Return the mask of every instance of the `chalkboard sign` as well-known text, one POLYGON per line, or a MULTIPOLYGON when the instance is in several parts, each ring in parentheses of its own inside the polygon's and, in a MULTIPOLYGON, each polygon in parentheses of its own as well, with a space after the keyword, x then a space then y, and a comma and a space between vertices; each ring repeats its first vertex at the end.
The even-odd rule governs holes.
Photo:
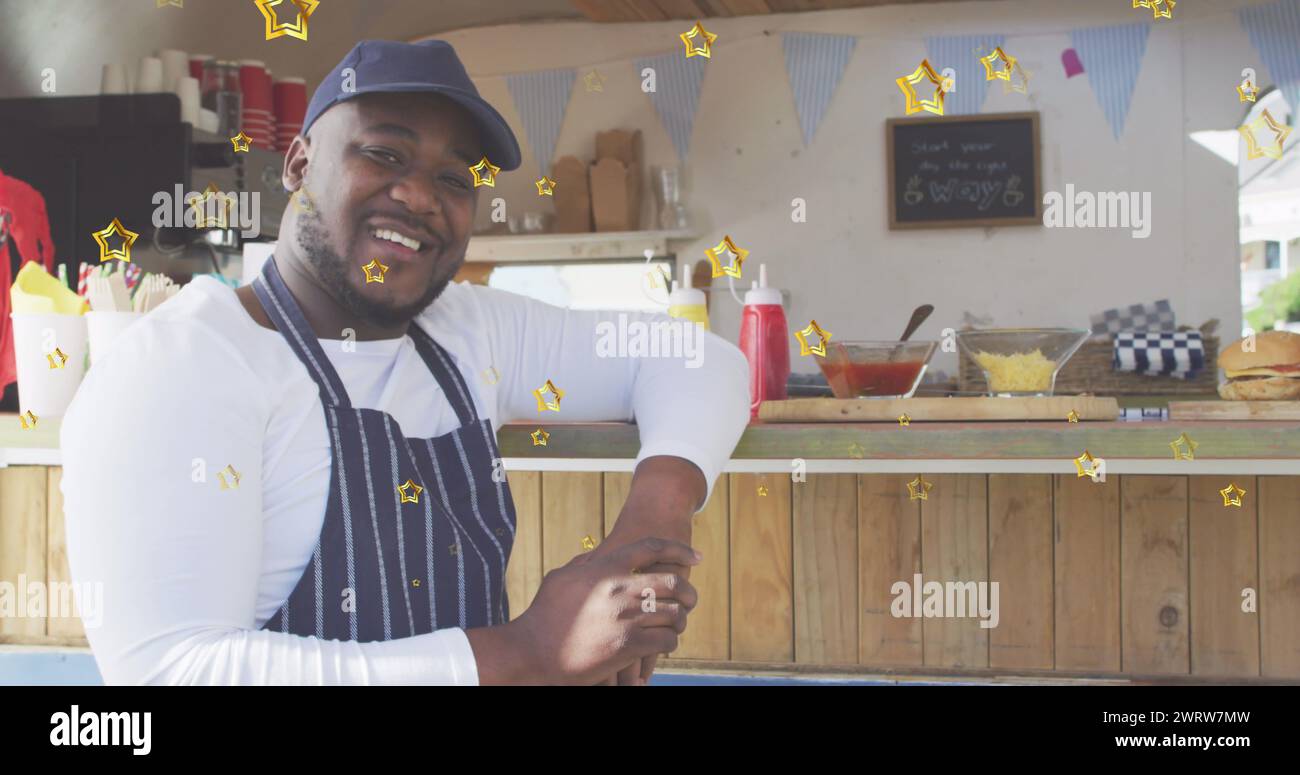
POLYGON ((889 220, 891 229, 1042 224, 1040 154, 1038 112, 890 120, 886 122, 889 187, 889 220))

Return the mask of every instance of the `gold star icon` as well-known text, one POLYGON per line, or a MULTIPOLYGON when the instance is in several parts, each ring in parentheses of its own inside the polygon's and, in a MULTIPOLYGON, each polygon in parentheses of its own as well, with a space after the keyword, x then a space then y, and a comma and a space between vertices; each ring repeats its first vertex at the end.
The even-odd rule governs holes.
POLYGON ((221 490, 234 489, 238 488, 240 481, 240 476, 233 466, 228 464, 226 467, 217 473, 221 490), (231 477, 231 483, 227 482, 226 476, 231 477))
POLYGON ((1255 102, 1259 91, 1258 87, 1248 80, 1246 80, 1236 87, 1237 92, 1239 95, 1239 102, 1255 102))
POLYGON ((1133 9, 1145 8, 1153 10, 1153 19, 1158 19, 1162 18, 1171 19, 1173 10, 1176 5, 1176 0, 1133 0, 1133 9))
POLYGON ((30 409, 24 414, 20 414, 19 417, 22 429, 35 429, 38 419, 38 418, 30 409))
POLYGON ((757 486, 757 493, 759 497, 766 497, 768 494, 768 488, 762 485, 757 486))
POLYGON ((539 428, 530 434, 534 446, 546 446, 550 435, 543 429, 539 428))
POLYGON ((293 206, 296 212, 300 214, 315 214, 314 201, 309 192, 304 187, 295 191, 291 197, 290 202, 293 206))
POLYGON ((907 484, 910 501, 919 500, 928 500, 928 493, 933 487, 932 483, 926 482, 920 474, 918 477, 907 484))
POLYGON ((910 425, 911 417, 905 413, 899 416, 898 421, 900 425, 905 427, 910 425))
POLYGON ((653 271, 647 271, 644 275, 650 288, 656 290, 669 288, 671 280, 667 273, 666 269, 661 265, 656 265, 653 271))
POLYGON ((1173 452, 1174 460, 1194 460, 1194 451, 1199 445, 1195 442, 1184 432, 1175 440, 1169 444, 1173 452), (1181 448, 1185 446, 1187 447, 1186 452, 1181 448))
POLYGON ((252 139, 241 130, 236 136, 230 138, 233 148, 233 152, 238 153, 245 153, 249 151, 252 139))
POLYGON ((590 551, 595 548, 596 544, 592 537, 589 535, 585 535, 581 541, 581 546, 583 550, 590 551))
POLYGON ((229 221, 229 211, 235 200, 222 193, 214 184, 210 182, 201 196, 190 197, 189 203, 195 212, 196 228, 225 228, 229 221), (216 202, 215 212, 210 203, 216 202))
POLYGON ((697 21, 689 31, 678 35, 686 47, 686 57, 701 56, 707 59, 711 57, 711 46, 718 36, 709 32, 697 21))
POLYGON ((539 196, 553 196, 556 181, 550 179, 546 176, 544 176, 535 182, 539 196))
POLYGON ((1239 133, 1245 138, 1248 146, 1247 153, 1247 158, 1252 160, 1267 156, 1274 159, 1281 159, 1284 151, 1284 143, 1291 132, 1292 128, 1278 122, 1274 119, 1266 108, 1257 119, 1245 125, 1238 128, 1239 133), (1274 134, 1274 141, 1268 145, 1260 145, 1256 138, 1256 131, 1266 128, 1274 134))
POLYGON ((62 352, 60 348, 56 347, 54 351, 46 355, 50 369, 59 369, 64 368, 68 360, 68 356, 62 352))
POLYGON ((372 261, 362 267, 366 277, 366 283, 369 284, 373 282, 382 284, 389 267, 382 264, 376 259, 372 259, 372 261))
POLYGON ((397 487, 400 498, 400 503, 409 503, 418 504, 418 499, 424 488, 408 478, 406 482, 397 487))
POLYGON ((706 255, 712 267, 711 277, 716 278, 725 275, 740 279, 744 260, 750 254, 748 250, 738 247, 729 235, 724 235, 722 242, 715 246, 706 250, 706 255), (722 255, 728 255, 728 264, 725 268, 720 261, 722 255))
POLYGON ((587 92, 603 92, 603 84, 606 78, 596 70, 592 70, 584 76, 584 84, 587 92))
POLYGON ((179 8, 183 8, 183 0, 157 0, 156 8, 161 8, 168 5, 179 8))
POLYGON ((940 116, 944 115, 944 105, 945 93, 942 80, 927 60, 923 59, 921 63, 915 71, 908 75, 896 79, 896 83, 905 96, 906 100, 905 110, 907 115, 923 111, 929 112, 940 116), (926 100, 921 100, 914 87, 922 82, 929 80, 935 87, 933 98, 926 100))
POLYGON ((468 168, 474 176, 474 185, 476 188, 484 185, 491 187, 495 187, 495 175, 500 172, 500 167, 492 164, 485 155, 477 164, 468 168))
POLYGON ((1075 409, 1071 409, 1067 416, 1067 421, 1070 423, 1079 423, 1080 417, 1075 409))
POLYGON ((1021 94, 1027 94, 1029 89, 1029 85, 1031 74, 1023 68, 1018 59, 1017 59, 1012 69, 1014 73, 1019 74, 1021 81, 1018 85, 1012 77, 1002 83, 1004 94, 1015 92, 1021 94))
POLYGON ((549 410, 558 412, 560 409, 560 402, 565 393, 554 385, 552 381, 548 379, 543 386, 532 391, 537 401, 538 408, 538 412, 549 410), (543 396, 548 392, 554 396, 554 400, 544 400, 543 396))
POLYGON ((849 455, 856 459, 862 459, 865 454, 865 448, 856 442, 852 442, 849 448, 849 455))
POLYGON ((418 579, 412 579, 411 583, 412 587, 417 588, 419 588, 421 583, 420 579, 416 578, 418 579))
POLYGON ((255 4, 264 17, 265 23, 265 40, 269 41, 281 37, 287 36, 308 41, 308 19, 319 4, 319 0, 255 0, 255 4), (292 23, 280 22, 276 7, 286 5, 294 7, 297 12, 292 23))
POLYGON ((1000 46, 987 56, 980 58, 980 62, 984 65, 986 72, 986 81, 998 79, 1009 82, 1017 62, 1016 58, 1007 55, 1000 46), (994 71, 994 65, 1001 60, 1003 65, 1002 69, 994 71))
POLYGON ((800 355, 816 355, 826 357, 826 346, 832 336, 832 332, 822 329, 813 318, 809 326, 795 334, 800 344, 800 355), (807 340, 815 335, 819 340, 816 345, 810 345, 807 340))
POLYGON ((102 263, 109 260, 115 259, 125 262, 131 262, 130 251, 132 245, 140 234, 125 229, 118 219, 114 218, 110 225, 100 231, 91 234, 99 246, 99 261, 102 263), (122 237, 124 242, 121 248, 110 250, 107 244, 107 238, 114 235, 122 237))
POLYGON ((1095 482, 1099 481, 1100 472, 1096 465, 1096 460, 1086 449, 1084 454, 1074 460, 1078 473, 1076 478, 1081 478, 1087 476, 1095 482))
POLYGON ((482 373, 485 381, 489 384, 497 384, 500 380, 500 374, 495 368, 491 366, 482 373))
POLYGON ((1242 497, 1246 494, 1245 490, 1238 487, 1234 483, 1230 483, 1229 487, 1219 491, 1224 500, 1224 507, 1234 506, 1240 508, 1242 505, 1242 497))

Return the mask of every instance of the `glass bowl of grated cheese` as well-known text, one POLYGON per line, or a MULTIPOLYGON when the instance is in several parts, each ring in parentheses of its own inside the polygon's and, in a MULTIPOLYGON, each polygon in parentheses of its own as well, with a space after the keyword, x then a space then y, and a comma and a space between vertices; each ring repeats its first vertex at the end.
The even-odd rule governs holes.
POLYGON ((1083 329, 1059 328, 1020 328, 1016 329, 994 329, 958 332, 956 338, 959 349, 981 369, 987 382, 989 395, 997 396, 1051 396, 1059 370, 1087 339, 1091 333, 1083 329))

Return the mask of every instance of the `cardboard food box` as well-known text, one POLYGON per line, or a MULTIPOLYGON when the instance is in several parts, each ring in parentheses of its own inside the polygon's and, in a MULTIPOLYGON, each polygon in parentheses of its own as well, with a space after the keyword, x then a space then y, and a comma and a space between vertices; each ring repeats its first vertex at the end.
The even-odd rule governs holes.
POLYGON ((564 156, 554 163, 550 177, 556 181, 553 195, 556 218, 554 232, 559 233, 586 233, 592 231, 592 199, 589 186, 588 173, 588 165, 574 156, 564 156))
POLYGON ((596 133, 596 162, 590 171, 592 210, 596 231, 633 231, 639 229, 642 199, 643 165, 642 136, 640 130, 611 130, 596 133))

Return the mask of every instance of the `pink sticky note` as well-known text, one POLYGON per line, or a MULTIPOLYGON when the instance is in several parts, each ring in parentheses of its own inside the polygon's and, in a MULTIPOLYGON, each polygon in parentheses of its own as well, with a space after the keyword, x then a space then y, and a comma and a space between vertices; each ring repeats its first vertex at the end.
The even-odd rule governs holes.
POLYGON ((1062 62, 1067 78, 1071 78, 1084 72, 1084 68, 1076 50, 1072 48, 1070 48, 1063 51, 1061 56, 1062 62))

